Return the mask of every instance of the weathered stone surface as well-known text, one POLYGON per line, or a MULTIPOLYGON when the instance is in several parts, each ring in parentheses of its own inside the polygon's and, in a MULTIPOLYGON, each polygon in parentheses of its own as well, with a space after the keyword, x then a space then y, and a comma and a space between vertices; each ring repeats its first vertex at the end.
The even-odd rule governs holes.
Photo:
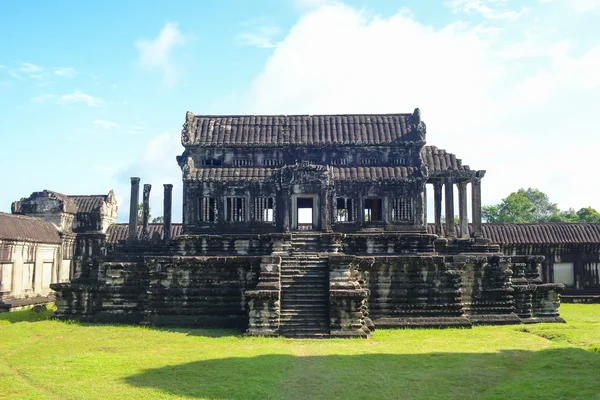
MULTIPOLYGON (((183 174, 183 222, 180 235, 170 238, 170 188, 165 186, 165 224, 162 228, 164 238, 151 238, 146 211, 141 230, 132 214, 128 235, 120 228, 119 239, 108 243, 99 238, 98 250, 82 256, 77 263, 82 273, 71 283, 55 284, 59 318, 152 324, 235 327, 250 335, 302 337, 367 337, 373 329, 384 327, 469 327, 475 324, 499 324, 561 320, 558 311, 561 285, 544 285, 538 276, 541 257, 504 257, 497 246, 481 236, 481 181, 486 171, 472 170, 453 154, 425 145, 426 128, 418 109, 412 114, 307 116, 197 116, 188 112, 182 132, 183 155, 176 157, 183 174), (435 234, 428 233, 426 222, 426 184, 434 185, 435 234), (460 231, 454 234, 454 185, 459 185, 460 231), (473 231, 468 233, 466 192, 471 183, 473 231), (446 230, 441 223, 443 189, 445 193, 446 230)), ((132 178, 132 213, 137 215, 139 178, 132 178)), ((145 212, 150 185, 144 185, 145 212)))

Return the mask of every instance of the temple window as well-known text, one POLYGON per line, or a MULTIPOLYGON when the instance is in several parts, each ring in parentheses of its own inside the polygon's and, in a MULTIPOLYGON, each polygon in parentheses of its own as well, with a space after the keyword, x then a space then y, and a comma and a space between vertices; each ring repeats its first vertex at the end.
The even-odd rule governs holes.
POLYGON ((242 222, 246 221, 246 197, 226 197, 226 222, 242 222))
POLYGON ((379 160, 378 158, 362 158, 361 160, 361 164, 364 165, 374 165, 378 164, 379 160))
POLYGON ((353 207, 353 200, 348 198, 341 197, 336 199, 336 222, 351 222, 355 220, 354 216, 353 207))
POLYGON ((222 160, 218 158, 205 158, 201 159, 201 165, 204 166, 221 166, 222 164, 222 160))
POLYGON ((553 263, 553 283, 562 283, 568 287, 572 287, 575 285, 574 276, 574 264, 571 262, 565 262, 561 263, 553 263))
POLYGON ((9 292, 12 290, 13 274, 13 263, 2 263, 0 266, 0 293, 5 292, 9 292))
POLYGON ((254 199, 254 216, 256 221, 267 222, 274 222, 274 198, 270 197, 259 197, 254 199))
POLYGON ((379 222, 383 221, 383 200, 380 198, 373 198, 369 199, 364 199, 364 222, 379 222))
POLYGON ((331 165, 346 165, 348 162, 347 158, 335 158, 331 159, 331 165))
POLYGON ((413 222, 413 203, 411 198, 407 197, 394 198, 392 204, 392 222, 413 222))
POLYGON ((233 165, 237 167, 244 166, 252 166, 253 164, 252 160, 250 159, 234 159, 233 161, 233 165))
POLYGON ((282 165, 282 160, 280 159, 266 159, 263 161, 263 165, 266 166, 277 166, 282 165))
POLYGON ((392 165, 406 165, 406 158, 402 157, 398 157, 400 158, 393 158, 390 160, 392 165))
POLYGON ((205 222, 216 222, 217 210, 217 203, 215 198, 201 197, 199 200, 199 217, 200 221, 205 222))

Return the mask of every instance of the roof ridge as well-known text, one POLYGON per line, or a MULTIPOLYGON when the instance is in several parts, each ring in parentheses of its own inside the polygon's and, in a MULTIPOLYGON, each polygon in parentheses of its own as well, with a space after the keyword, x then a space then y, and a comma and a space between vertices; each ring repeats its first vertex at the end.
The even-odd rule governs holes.
POLYGON ((338 113, 336 114, 228 114, 230 115, 224 114, 225 115, 217 114, 204 114, 200 115, 194 114, 194 117, 209 118, 216 118, 251 117, 316 117, 339 116, 400 116, 409 117, 413 115, 412 113, 338 113))

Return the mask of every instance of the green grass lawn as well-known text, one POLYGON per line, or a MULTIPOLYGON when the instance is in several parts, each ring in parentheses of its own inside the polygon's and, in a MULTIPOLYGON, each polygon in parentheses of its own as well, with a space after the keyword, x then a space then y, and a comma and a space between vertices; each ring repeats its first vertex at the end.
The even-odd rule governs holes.
POLYGON ((241 399, 314 399, 318 398, 367 399, 510 399, 514 398, 559 399, 600 399, 600 305, 565 305, 560 307, 567 324, 546 324, 437 330, 377 330, 371 339, 298 340, 242 337, 238 332, 217 330, 154 329, 142 327, 82 324, 50 320, 51 312, 36 314, 29 310, 0 314, 0 398, 29 399, 85 399, 102 398, 129 399, 178 398, 241 399))

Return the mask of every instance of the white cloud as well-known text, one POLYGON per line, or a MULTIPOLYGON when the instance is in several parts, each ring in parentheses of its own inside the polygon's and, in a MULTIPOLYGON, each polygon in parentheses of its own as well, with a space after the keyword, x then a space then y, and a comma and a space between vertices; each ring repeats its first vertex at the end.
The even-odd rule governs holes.
POLYGON ((452 8, 454 13, 462 12, 479 14, 486 19, 495 20, 515 19, 530 10, 524 6, 519 10, 510 9, 505 7, 506 0, 451 0, 446 3, 452 8))
POLYGON ((242 100, 239 112, 257 114, 412 112, 415 107, 420 107, 428 127, 428 143, 455 153, 474 169, 488 170, 484 183, 484 203, 494 203, 520 187, 538 187, 562 208, 592 206, 600 210, 600 187, 589 183, 586 171, 595 171, 595 153, 600 141, 591 134, 600 131, 595 105, 600 104, 599 76, 600 60, 600 44, 575 57, 565 42, 539 44, 534 37, 529 46, 539 49, 543 57, 531 57, 524 51, 512 51, 499 35, 484 34, 477 26, 454 24, 438 29, 422 25, 403 11, 389 18, 371 17, 348 6, 336 4, 305 14, 278 45, 242 100), (399 43, 398 38, 410 38, 399 43))
POLYGON ((600 0, 571 0, 574 9, 578 12, 588 12, 598 8, 600 8, 600 0))
POLYGON ((65 105, 83 103, 90 107, 100 107, 105 105, 105 102, 101 99, 85 93, 79 90, 76 90, 72 93, 62 95, 46 94, 41 95, 31 98, 31 102, 39 104, 48 102, 52 101, 60 105, 65 105))
POLYGON ((262 26, 252 31, 240 33, 237 38, 240 43, 246 45, 253 46, 261 48, 270 48, 277 47, 273 40, 276 35, 280 33, 280 29, 275 26, 262 26))
POLYGON ((71 78, 75 76, 77 72, 74 68, 68 67, 62 67, 58 68, 54 68, 54 71, 55 75, 62 77, 71 78))
POLYGON ((177 24, 167 23, 156 38, 152 40, 139 40, 134 43, 138 49, 140 58, 139 61, 142 66, 149 69, 157 69, 162 72, 164 81, 168 86, 174 85, 178 78, 178 72, 173 63, 171 54, 174 46, 184 44, 186 40, 185 36, 178 28, 177 24))
POLYGON ((116 128, 120 126, 118 124, 111 121, 103 120, 94 120, 93 123, 94 127, 95 127, 108 130, 116 128))
POLYGON ((41 95, 35 96, 31 98, 31 102, 35 104, 40 104, 45 103, 51 100, 55 100, 57 97, 56 95, 50 94, 45 94, 41 95))
POLYGON ((104 101, 97 97, 92 96, 83 92, 79 90, 75 90, 73 93, 61 95, 57 100, 57 104, 68 104, 83 103, 90 107, 99 107, 104 105, 104 101))
POLYGON ((27 74, 37 74, 43 72, 43 68, 37 65, 30 63, 22 63, 20 69, 23 72, 27 74))
POLYGON ((296 7, 301 10, 311 9, 315 9, 325 5, 328 4, 335 3, 335 1, 333 0, 293 0, 296 7))

